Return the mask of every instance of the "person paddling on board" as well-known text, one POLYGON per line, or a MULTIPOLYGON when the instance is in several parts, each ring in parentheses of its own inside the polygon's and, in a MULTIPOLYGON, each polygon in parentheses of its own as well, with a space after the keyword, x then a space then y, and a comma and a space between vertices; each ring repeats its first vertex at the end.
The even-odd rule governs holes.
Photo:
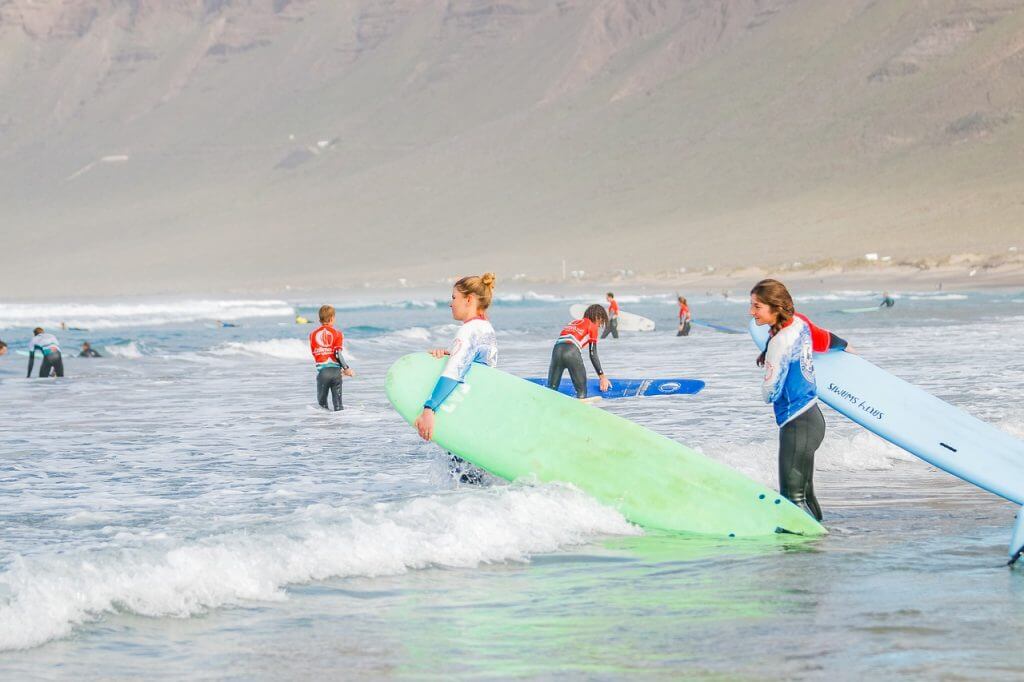
POLYGON ((453 286, 450 306, 453 319, 463 322, 450 347, 431 349, 430 354, 437 359, 448 356, 445 367, 414 425, 423 440, 431 440, 434 431, 435 413, 452 392, 463 382, 472 365, 478 363, 493 367, 497 361, 497 345, 495 332, 485 313, 492 301, 495 275, 489 272, 479 276, 468 276, 460 278, 453 286))
POLYGON ((766 403, 773 403, 776 420, 780 428, 779 443, 779 477, 781 494, 820 521, 822 513, 813 488, 814 454, 824 439, 825 421, 818 405, 812 353, 848 349, 847 342, 824 329, 814 326, 807 317, 795 312, 793 300, 786 287, 775 279, 765 279, 756 284, 750 293, 750 314, 758 325, 771 325, 767 347, 757 359, 757 365, 765 370, 761 392, 766 403))
POLYGON ((330 391, 334 411, 343 411, 342 388, 343 376, 352 377, 356 375, 343 358, 344 334, 334 327, 336 317, 334 307, 324 304, 319 310, 319 319, 322 325, 311 332, 309 336, 311 350, 317 371, 317 400, 321 408, 328 409, 327 398, 330 391))
POLYGON ((564 327, 553 347, 548 376, 548 387, 557 391, 564 372, 568 371, 578 399, 587 399, 587 373, 582 357, 583 348, 588 348, 591 362, 599 378, 601 393, 609 390, 610 384, 601 367, 596 346, 600 327, 608 324, 609 319, 603 307, 594 303, 586 309, 582 318, 574 320, 564 327))
POLYGON ((29 346, 29 358, 27 374, 27 378, 31 377, 36 351, 40 351, 42 358, 39 373, 39 378, 46 378, 50 376, 52 371, 58 377, 64 377, 64 371, 60 347, 56 337, 45 332, 43 328, 38 327, 33 330, 34 335, 29 346))
POLYGON ((888 291, 883 291, 883 300, 878 307, 891 308, 895 305, 895 301, 888 291))
POLYGON ((606 338, 610 333, 616 340, 618 337, 619 306, 615 298, 613 292, 607 292, 606 299, 608 303, 607 316, 607 323, 601 338, 606 338))
POLYGON ((691 330, 691 323, 692 319, 686 298, 680 295, 677 298, 679 306, 679 313, 678 311, 679 323, 677 336, 688 336, 691 330))

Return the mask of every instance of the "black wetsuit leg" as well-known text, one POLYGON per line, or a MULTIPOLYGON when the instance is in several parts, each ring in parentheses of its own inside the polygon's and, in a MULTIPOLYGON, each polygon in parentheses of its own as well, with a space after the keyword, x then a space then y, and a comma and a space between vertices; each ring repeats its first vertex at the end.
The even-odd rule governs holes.
POLYGON ((342 369, 339 367, 325 367, 318 372, 317 379, 317 399, 320 406, 326 409, 328 408, 327 401, 328 391, 331 394, 334 411, 338 411, 343 410, 342 397, 342 369))
POLYGON ((485 471, 467 462, 463 459, 448 451, 450 457, 449 466, 449 471, 453 478, 462 484, 481 485, 485 484, 485 471))
POLYGON ((610 333, 616 340, 618 337, 618 317, 610 318, 602 334, 601 339, 606 338, 610 333))
POLYGON ((802 508, 815 518, 821 520, 821 510, 814 493, 813 485, 814 455, 823 440, 825 432, 825 422, 819 407, 815 405, 780 428, 779 469, 780 491, 783 496, 802 508))
POLYGON ((40 368, 39 377, 45 378, 50 376, 51 370, 55 372, 57 377, 64 377, 64 372, 61 353, 56 351, 44 356, 40 368))
POLYGON ((567 369, 578 398, 587 398, 586 371, 580 351, 573 343, 556 343, 553 349, 548 378, 548 387, 557 390, 564 372, 567 369))
POLYGON ((677 332, 677 336, 688 336, 691 330, 691 323, 688 321, 686 321, 680 325, 677 332))

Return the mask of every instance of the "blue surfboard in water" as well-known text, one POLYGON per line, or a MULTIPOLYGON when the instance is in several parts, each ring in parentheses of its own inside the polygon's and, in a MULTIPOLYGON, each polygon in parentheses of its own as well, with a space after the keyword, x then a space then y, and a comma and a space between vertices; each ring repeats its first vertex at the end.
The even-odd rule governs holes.
MULTIPOLYGON (((881 369, 858 355, 840 351, 814 353, 814 368, 819 400, 884 439, 931 464, 983 489, 1024 506, 1024 442, 905 381, 881 369)), ((1024 512, 1020 511, 1010 550, 1011 563, 1019 557, 1024 546, 1024 512)), ((748 329, 756 345, 763 350, 768 340, 768 326, 757 326, 752 318, 748 329)))
MULTIPOLYGON (((588 378, 587 385, 587 394, 589 398, 598 397, 605 399, 613 399, 672 395, 695 394, 702 390, 705 386, 705 382, 692 379, 611 379, 609 391, 603 393, 599 389, 599 380, 595 378, 588 378)), ((576 392, 570 380, 565 377, 559 385, 559 392, 572 397, 576 397, 576 392)), ((542 386, 547 386, 547 378, 528 378, 527 380, 542 386)))

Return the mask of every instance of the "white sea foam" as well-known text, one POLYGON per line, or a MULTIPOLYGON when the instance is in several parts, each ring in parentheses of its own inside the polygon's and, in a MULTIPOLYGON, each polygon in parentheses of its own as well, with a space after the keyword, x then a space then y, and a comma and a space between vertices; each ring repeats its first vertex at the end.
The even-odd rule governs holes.
POLYGON ((104 349, 109 356, 133 359, 143 357, 143 354, 136 342, 132 341, 124 344, 113 344, 104 346, 104 349))
POLYGON ((154 326, 172 323, 184 323, 203 320, 232 320, 293 315, 293 308, 281 300, 184 300, 182 301, 126 303, 0 303, 0 328, 35 327, 57 328, 62 323, 70 327, 80 327, 92 330, 109 328, 154 326))
POLYGON ((216 535, 194 540, 165 541, 154 546, 16 557, 0 580, 8 595, 0 604, 0 650, 27 648, 67 634, 77 625, 116 611, 148 616, 184 617, 222 606, 253 600, 282 600, 286 585, 336 577, 391 575, 426 567, 470 567, 484 563, 527 561, 531 554, 549 552, 599 536, 641 534, 617 513, 572 488, 560 486, 513 486, 415 498, 399 503, 383 503, 357 513, 320 504, 304 508, 273 529, 216 535))

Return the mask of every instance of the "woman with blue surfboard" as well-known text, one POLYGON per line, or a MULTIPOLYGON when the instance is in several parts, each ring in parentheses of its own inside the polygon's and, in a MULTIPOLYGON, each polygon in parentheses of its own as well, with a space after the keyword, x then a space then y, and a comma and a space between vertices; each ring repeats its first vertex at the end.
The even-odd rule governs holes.
POLYGON ((436 358, 449 357, 445 367, 414 425, 423 440, 432 440, 435 413, 452 392, 462 383, 473 362, 495 367, 497 359, 497 347, 495 331, 485 315, 492 300, 495 277, 494 273, 487 272, 480 276, 467 276, 460 279, 453 286, 450 306, 453 318, 463 323, 449 348, 432 349, 430 353, 436 358))
POLYGON ((599 391, 604 392, 609 391, 610 383, 602 370, 596 347, 600 328, 609 324, 609 317, 602 305, 592 304, 585 310, 582 318, 574 320, 564 327, 554 345, 550 362, 547 386, 557 391, 564 373, 567 369, 578 399, 588 398, 586 369, 582 357, 583 348, 588 348, 591 361, 599 379, 599 391))
POLYGON ((764 401, 773 404, 776 420, 780 428, 779 447, 779 481, 781 494, 820 521, 823 515, 813 490, 814 454, 824 439, 825 421, 818 404, 812 353, 829 349, 841 350, 847 348, 846 341, 823 329, 816 327, 804 316, 796 313, 791 295, 782 283, 772 279, 765 279, 756 284, 750 292, 750 314, 757 325, 770 325, 769 342, 756 361, 766 371, 761 385, 764 401))

